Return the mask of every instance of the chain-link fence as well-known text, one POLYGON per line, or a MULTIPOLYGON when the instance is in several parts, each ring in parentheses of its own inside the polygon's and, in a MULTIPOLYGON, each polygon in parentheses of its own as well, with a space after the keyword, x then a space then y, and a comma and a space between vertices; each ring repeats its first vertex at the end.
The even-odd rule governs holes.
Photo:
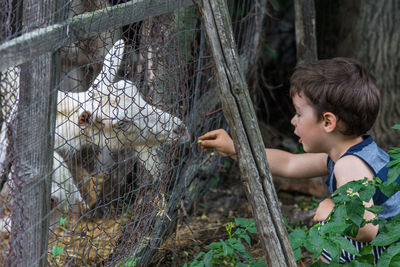
MULTIPOLYGON (((145 263, 171 231, 179 216, 177 210, 190 211, 194 200, 202 194, 218 164, 218 157, 203 153, 198 149, 196 137, 212 129, 225 126, 218 96, 213 60, 207 46, 204 30, 198 12, 190 1, 131 1, 76 0, 64 1, 63 5, 52 7, 38 2, 38 7, 32 6, 30 0, 5 0, 0 3, 0 55, 2 59, 0 86, 0 131, 0 166, 1 184, 0 223, 0 261, 7 265, 24 265, 25 243, 36 240, 29 237, 36 225, 45 226, 48 237, 47 252, 33 262, 45 261, 51 266, 116 265, 120 263, 132 263, 139 258, 145 263), (54 52, 59 57, 46 72, 58 78, 45 95, 27 102, 28 89, 24 89, 33 81, 41 81, 42 77, 30 78, 44 69, 33 71, 26 65, 47 52, 54 52), (31 206, 43 193, 39 205, 50 212, 42 214, 29 225, 22 223, 29 219, 31 206), (37 123, 36 111, 47 105, 49 115, 49 128, 45 129, 37 123), (127 9, 141 13, 142 18, 126 24, 127 9), (23 17, 35 8, 46 15, 36 20, 23 17), (37 159, 44 155, 53 164, 50 171, 37 171, 46 164, 37 159), (52 113, 50 98, 57 96, 57 104, 52 113), (42 140, 48 141, 55 148, 45 149, 42 140), (51 195, 45 190, 35 191, 35 187, 51 188, 51 195), (41 173, 32 180, 24 179, 36 172, 41 173), (33 139, 29 133, 41 132, 33 139), (85 32, 77 31, 80 26, 85 32)), ((248 0, 236 0, 229 3, 235 35, 245 74, 255 59, 266 5, 264 1, 248 0)))

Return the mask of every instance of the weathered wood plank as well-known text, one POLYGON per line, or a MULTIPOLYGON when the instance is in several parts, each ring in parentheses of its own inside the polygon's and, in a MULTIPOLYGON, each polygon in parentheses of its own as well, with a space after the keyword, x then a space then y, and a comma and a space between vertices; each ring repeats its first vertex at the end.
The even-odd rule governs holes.
POLYGON ((316 34, 315 25, 316 21, 315 14, 315 7, 314 0, 294 0, 295 8, 295 31, 296 39, 297 61, 298 64, 308 63, 314 61, 318 59, 316 34))
POLYGON ((0 45, 0 73, 10 67, 21 64, 26 61, 48 52, 53 52, 76 41, 92 37, 104 31, 143 20, 149 17, 161 15, 175 10, 181 8, 193 5, 193 0, 132 0, 132 1, 85 14, 78 15, 61 23, 55 24, 26 33, 0 45))
MULTIPOLYGON (((18 109, 15 125, 15 137, 13 145, 14 156, 12 179, 15 186, 13 191, 16 204, 11 211, 12 225, 11 238, 12 242, 9 266, 46 266, 47 260, 49 224, 48 214, 50 210, 51 176, 53 157, 54 135, 56 112, 57 94, 54 88, 59 82, 60 73, 57 69, 55 62, 59 62, 59 54, 46 53, 21 65, 21 72, 18 109)), ((24 6, 22 23, 24 28, 30 28, 34 25, 41 23, 51 24, 56 19, 62 19, 58 17, 53 18, 49 15, 69 0, 44 0, 40 1, 34 0, 24 0, 23 5, 24 6)))
POLYGON ((230 127, 238 156, 240 168, 247 196, 250 201, 258 230, 263 244, 266 260, 268 266, 296 266, 293 254, 281 213, 265 154, 264 146, 253 106, 249 95, 247 83, 239 64, 239 58, 234 41, 229 15, 225 0, 200 0, 198 4, 206 30, 216 66, 220 96, 225 116, 230 127))

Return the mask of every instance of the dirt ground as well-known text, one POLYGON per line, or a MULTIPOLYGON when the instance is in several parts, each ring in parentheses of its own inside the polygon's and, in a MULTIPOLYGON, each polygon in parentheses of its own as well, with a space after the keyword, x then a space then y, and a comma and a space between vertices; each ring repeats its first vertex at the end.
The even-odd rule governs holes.
MULTIPOLYGON (((225 226, 236 218, 252 218, 251 206, 247 200, 240 178, 240 173, 235 162, 228 171, 218 174, 219 182, 212 188, 195 204, 193 216, 178 222, 175 234, 169 237, 153 258, 151 266, 155 267, 162 266, 180 267, 192 261, 209 244, 220 239, 227 240, 228 236, 225 226)), ((68 220, 64 226, 56 228, 50 236, 49 250, 56 244, 65 248, 60 255, 54 257, 49 254, 49 266, 64 266, 68 259, 72 260, 76 266, 83 266, 87 265, 96 266, 111 253, 112 249, 109 245, 119 238, 112 233, 118 233, 121 222, 100 220, 84 221, 68 220), (107 236, 107 238, 98 238, 101 236, 107 236), (99 246, 102 250, 95 250, 99 246), (110 236, 114 237, 111 241, 110 236)), ((318 200, 308 195, 287 191, 287 187, 278 186, 277 192, 283 214, 287 221, 291 228, 297 225, 311 225, 314 212, 318 200)), ((264 253, 257 235, 252 233, 251 238, 252 247, 248 251, 256 258, 263 257, 264 253)), ((305 254, 297 265, 302 267, 308 266, 313 262, 309 254, 305 254)), ((1 236, 0 249, 4 249, 8 246, 9 236, 1 236)))
MULTIPOLYGON (((200 251, 207 251, 203 248, 214 241, 229 239, 225 228, 226 224, 239 217, 252 219, 251 207, 247 199, 239 178, 239 171, 235 165, 229 175, 225 175, 219 182, 215 188, 211 189, 195 207, 194 216, 189 220, 181 222, 178 224, 176 233, 168 239, 159 251, 155 256, 151 266, 163 266, 180 267, 194 259, 200 251)), ((311 225, 312 221, 311 219, 315 210, 315 205, 317 200, 310 196, 291 192, 278 191, 278 195, 283 213, 291 227, 302 224, 311 225)), ((252 246, 249 251, 251 252, 254 258, 263 257, 264 255, 261 244, 256 235, 251 235, 252 241, 252 246)), ((310 255, 306 254, 298 263, 298 266, 308 266, 313 262, 310 255)))

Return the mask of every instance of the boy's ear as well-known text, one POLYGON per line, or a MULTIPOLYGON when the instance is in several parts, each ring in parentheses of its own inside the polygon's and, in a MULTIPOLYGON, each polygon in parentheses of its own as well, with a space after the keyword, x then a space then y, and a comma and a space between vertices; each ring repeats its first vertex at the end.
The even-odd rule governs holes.
POLYGON ((332 132, 336 129, 338 121, 336 115, 335 115, 331 112, 326 112, 322 114, 323 119, 322 120, 323 126, 326 132, 328 133, 332 132))

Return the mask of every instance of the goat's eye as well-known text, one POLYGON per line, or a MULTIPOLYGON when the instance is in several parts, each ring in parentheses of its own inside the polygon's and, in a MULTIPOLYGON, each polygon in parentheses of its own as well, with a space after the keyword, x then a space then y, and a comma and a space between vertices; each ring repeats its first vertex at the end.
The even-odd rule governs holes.
POLYGON ((182 135, 185 131, 185 130, 184 126, 180 125, 179 125, 173 129, 173 132, 177 135, 182 135))
POLYGON ((114 129, 117 130, 126 130, 129 126, 129 122, 125 121, 119 121, 119 122, 115 124, 114 129))

